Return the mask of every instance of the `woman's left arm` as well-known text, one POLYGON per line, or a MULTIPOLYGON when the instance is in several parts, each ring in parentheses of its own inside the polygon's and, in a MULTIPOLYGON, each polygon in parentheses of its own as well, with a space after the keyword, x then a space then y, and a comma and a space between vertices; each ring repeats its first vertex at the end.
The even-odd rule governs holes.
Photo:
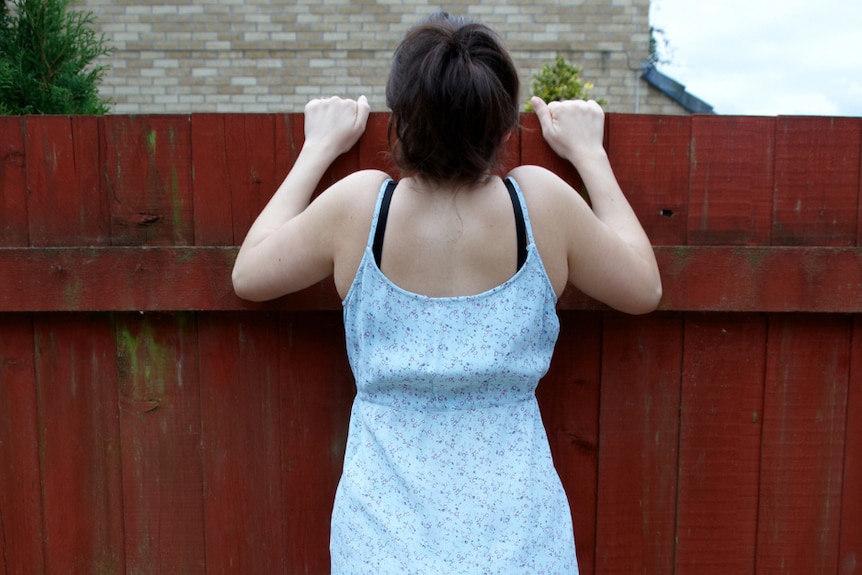
POLYGON ((331 272, 331 246, 324 241, 327 235, 319 233, 336 206, 323 200, 314 211, 308 210, 311 197, 325 172, 337 157, 349 150, 364 132, 370 108, 365 97, 361 96, 357 101, 334 98, 312 100, 305 107, 305 141, 293 167, 251 227, 243 242, 233 268, 232 279, 235 292, 244 299, 259 301, 275 298, 320 280, 331 272), (304 237, 302 253, 295 252, 304 237))

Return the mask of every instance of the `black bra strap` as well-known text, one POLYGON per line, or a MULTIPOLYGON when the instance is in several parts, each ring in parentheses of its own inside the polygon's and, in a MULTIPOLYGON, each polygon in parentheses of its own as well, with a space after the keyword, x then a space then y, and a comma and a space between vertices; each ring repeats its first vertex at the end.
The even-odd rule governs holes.
MULTIPOLYGON (((517 240, 517 270, 523 266, 527 257, 527 240, 525 220, 522 207, 513 184, 510 179, 506 178, 505 183, 511 199, 515 216, 517 240)), ((392 196, 397 183, 392 179, 385 188, 378 215, 376 228, 372 246, 372 251, 378 267, 381 265, 383 240, 392 196)))
POLYGON ((392 195, 397 184, 394 180, 390 180, 387 184, 378 214, 377 224, 373 241, 372 249, 375 260, 379 268, 381 260, 383 241, 392 195))
POLYGON ((515 215, 517 239, 517 268, 519 271, 527 259, 527 242, 526 227, 523 209, 514 186, 510 178, 505 178, 504 181, 508 190, 512 202, 515 215))

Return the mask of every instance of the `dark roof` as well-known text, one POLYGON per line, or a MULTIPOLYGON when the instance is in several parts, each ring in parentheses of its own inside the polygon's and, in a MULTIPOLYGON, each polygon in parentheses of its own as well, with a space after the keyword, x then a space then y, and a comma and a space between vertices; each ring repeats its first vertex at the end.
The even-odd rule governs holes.
POLYGON ((642 64, 643 73, 641 77, 654 87, 663 93, 691 113, 706 114, 715 114, 714 110, 712 106, 689 93, 685 91, 685 86, 660 72, 651 64, 646 62, 642 64))

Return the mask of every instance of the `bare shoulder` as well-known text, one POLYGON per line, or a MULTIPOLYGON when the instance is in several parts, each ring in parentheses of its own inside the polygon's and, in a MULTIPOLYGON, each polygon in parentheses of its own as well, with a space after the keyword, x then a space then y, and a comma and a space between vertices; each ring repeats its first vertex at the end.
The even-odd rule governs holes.
POLYGON ((508 175, 518 182, 527 204, 531 219, 538 225, 552 225, 562 219, 566 221, 574 215, 570 210, 578 212, 588 207, 578 191, 555 173, 543 167, 530 165, 525 165, 513 169, 508 175))
POLYGON ((353 242, 357 233, 362 233, 360 228, 365 227, 366 233, 369 228, 375 203, 381 186, 389 176, 384 172, 377 170, 361 170, 350 174, 334 182, 312 201, 307 211, 318 222, 317 229, 331 240, 353 242))
POLYGON ((321 198, 331 205, 336 217, 334 232, 350 243, 359 240, 363 240, 370 227, 373 212, 381 186, 390 176, 384 172, 377 170, 362 170, 353 173, 339 180, 321 194, 321 198))
POLYGON ((528 211, 536 244, 551 282, 557 295, 561 295, 568 281, 569 272, 568 249, 570 231, 577 226, 577 221, 590 210, 577 191, 555 173, 543 167, 526 165, 515 168, 508 175, 517 182, 522 192, 528 211))
POLYGON ((362 170, 353 173, 339 180, 322 193, 318 200, 326 204, 327 209, 331 209, 334 219, 330 221, 329 231, 332 248, 334 281, 341 297, 345 297, 358 267, 369 235, 375 207, 381 186, 391 177, 385 172, 377 170, 362 170))
POLYGON ((559 196, 571 196, 572 193, 577 193, 569 184, 554 172, 544 167, 533 165, 525 165, 514 168, 507 174, 517 181, 525 195, 537 195, 541 197, 559 198, 559 196))
POLYGON ((372 210, 380 188, 389 177, 388 173, 378 170, 362 170, 352 173, 337 181, 324 191, 318 199, 349 211, 362 208, 370 203, 372 210))

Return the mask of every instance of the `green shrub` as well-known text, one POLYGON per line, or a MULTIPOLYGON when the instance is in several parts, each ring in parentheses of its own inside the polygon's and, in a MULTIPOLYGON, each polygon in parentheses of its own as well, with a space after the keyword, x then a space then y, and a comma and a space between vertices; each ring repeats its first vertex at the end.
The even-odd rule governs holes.
MULTIPOLYGON (((561 56, 557 56, 553 64, 546 64, 534 77, 531 96, 538 96, 546 102, 569 100, 589 100, 591 91, 594 87, 592 83, 582 81, 580 77, 581 68, 567 63, 561 56)), ((530 112, 534 111, 528 99, 525 107, 526 111, 530 112)), ((597 102, 602 106, 606 105, 606 101, 598 98, 597 102)))
POLYGON ((109 101, 99 97, 98 87, 106 68, 93 62, 111 52, 104 35, 98 36, 91 27, 94 21, 92 12, 69 11, 70 0, 0 0, 0 114, 9 115, 40 114, 103 114, 109 112, 109 101))

